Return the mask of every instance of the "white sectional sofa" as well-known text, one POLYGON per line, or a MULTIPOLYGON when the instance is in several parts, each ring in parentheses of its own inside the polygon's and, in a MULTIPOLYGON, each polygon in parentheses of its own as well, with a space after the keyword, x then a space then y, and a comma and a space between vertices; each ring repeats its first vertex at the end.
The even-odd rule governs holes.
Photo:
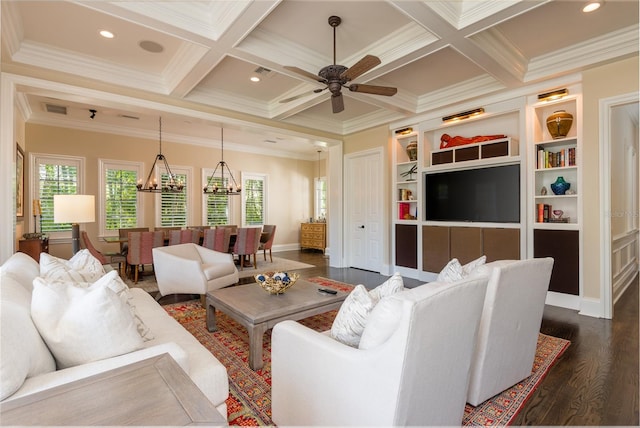
POLYGON ((149 329, 154 338, 143 342, 139 349, 125 354, 61 369, 56 369, 56 361, 39 332, 31 316, 33 282, 40 274, 40 265, 30 257, 22 253, 15 253, 0 268, 0 401, 6 401, 31 394, 164 353, 170 354, 226 419, 227 413, 226 404, 229 388, 226 368, 186 330, 177 322, 146 292, 137 288, 129 290, 130 298, 140 319, 149 329))

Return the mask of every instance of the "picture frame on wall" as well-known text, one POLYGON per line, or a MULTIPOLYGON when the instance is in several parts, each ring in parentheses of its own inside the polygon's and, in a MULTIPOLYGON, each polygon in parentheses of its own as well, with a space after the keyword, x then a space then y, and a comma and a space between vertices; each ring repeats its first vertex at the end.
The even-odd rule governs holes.
POLYGON ((18 143, 16 143, 16 210, 16 217, 21 218, 24 216, 24 152, 18 143))

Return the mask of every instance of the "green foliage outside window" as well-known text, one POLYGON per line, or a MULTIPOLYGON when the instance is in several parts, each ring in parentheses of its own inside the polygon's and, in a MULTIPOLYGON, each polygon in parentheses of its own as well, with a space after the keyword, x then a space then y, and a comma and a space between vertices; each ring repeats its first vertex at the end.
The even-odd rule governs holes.
POLYGON ((244 182, 244 187, 242 191, 246 193, 245 206, 245 223, 248 225, 260 225, 264 224, 264 179, 246 179, 244 182))
POLYGON ((78 194, 78 168, 75 166, 51 164, 39 164, 38 168, 39 178, 39 197, 42 209, 41 222, 41 231, 44 233, 67 231, 71 230, 71 225, 67 223, 63 224, 54 223, 54 219, 53 196, 59 194, 78 194))
MULTIPOLYGON (((206 224, 212 226, 229 224, 229 196, 220 194, 211 194, 206 194, 206 218, 207 216, 206 224)), ((223 184, 221 177, 214 177, 212 183, 222 189, 226 188, 228 181, 226 177, 223 184)))
MULTIPOLYGON (((161 195, 161 226, 164 227, 179 226, 183 227, 187 226, 187 192, 189 191, 186 174, 174 174, 176 181, 184 183, 184 188, 182 192, 172 193, 174 192, 163 192, 161 195)), ((169 182, 169 176, 166 172, 161 175, 161 185, 164 186, 169 182)))
POLYGON ((137 190, 136 186, 137 178, 137 171, 129 170, 108 169, 106 172, 105 198, 106 230, 116 230, 122 228, 131 228, 137 226, 137 190))

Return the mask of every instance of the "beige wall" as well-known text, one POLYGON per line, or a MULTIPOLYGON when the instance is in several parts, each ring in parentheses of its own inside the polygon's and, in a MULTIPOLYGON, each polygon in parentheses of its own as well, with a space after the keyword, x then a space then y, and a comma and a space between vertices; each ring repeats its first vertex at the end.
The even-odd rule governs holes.
POLYGON ((600 225, 601 217, 604 213, 600 201, 600 194, 599 190, 601 175, 599 167, 599 138, 600 132, 599 103, 601 99, 638 91, 639 87, 638 80, 639 76, 638 56, 583 72, 583 153, 583 188, 589 190, 584 193, 583 203, 584 257, 583 261, 584 297, 600 299, 600 261, 602 249, 600 245, 600 225))
MULTIPOLYGON (((266 174, 268 195, 266 220, 268 224, 278 225, 274 246, 299 244, 299 224, 313 214, 313 178, 317 172, 317 162, 235 152, 225 147, 225 159, 239 184, 243 173, 266 174)), ((26 124, 26 142, 27 156, 32 153, 58 154, 85 157, 85 193, 98 195, 98 183, 99 159, 134 161, 143 161, 145 179, 158 151, 158 141, 145 139, 32 124, 26 124)), ((202 216, 201 168, 214 168, 220 158, 220 150, 200 146, 170 142, 163 140, 162 150, 172 168, 181 167, 192 167, 193 184, 190 194, 192 203, 189 225, 199 225, 204 223, 202 216)), ((152 194, 141 194, 145 222, 141 226, 153 227, 155 223, 155 212, 156 196, 152 194)), ((97 240, 99 226, 97 222, 83 226, 96 246, 103 250, 114 249, 97 240)), ((241 225, 241 214, 240 197, 234 196, 232 207, 233 223, 241 225)), ((51 246, 51 253, 65 258, 70 255, 69 243, 51 246)))

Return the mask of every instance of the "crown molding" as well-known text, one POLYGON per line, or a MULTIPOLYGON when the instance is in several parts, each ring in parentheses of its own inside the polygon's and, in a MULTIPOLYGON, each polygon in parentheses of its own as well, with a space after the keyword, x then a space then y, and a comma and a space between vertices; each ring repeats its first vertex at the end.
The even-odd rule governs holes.
POLYGON ((570 71, 596 65, 602 62, 619 59, 626 55, 637 54, 639 50, 639 25, 633 25, 600 37, 594 38, 567 48, 556 51, 552 53, 534 58, 530 62, 525 78, 526 82, 543 79, 547 76, 570 71))
POLYGON ((504 69, 517 78, 519 82, 523 81, 527 70, 528 60, 512 42, 508 39, 498 30, 494 28, 490 28, 482 32, 475 34, 469 39, 473 42, 498 63, 504 69))

